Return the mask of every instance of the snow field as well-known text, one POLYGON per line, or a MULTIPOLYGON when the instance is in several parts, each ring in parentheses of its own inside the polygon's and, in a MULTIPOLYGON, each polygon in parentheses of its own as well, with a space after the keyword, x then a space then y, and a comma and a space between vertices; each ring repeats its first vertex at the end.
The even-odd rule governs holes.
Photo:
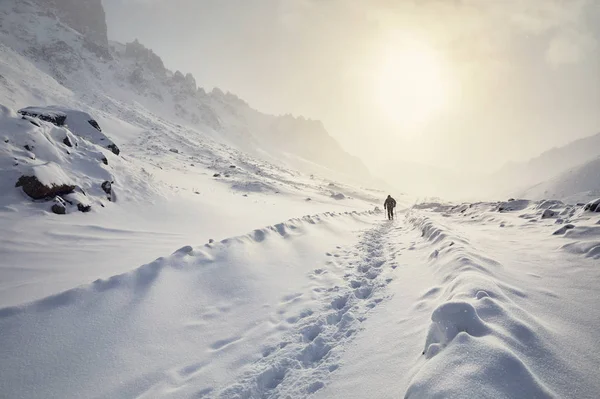
POLYGON ((158 259, 131 272, 102 280, 24 305, 0 309, 1 380, 9 397, 85 397, 94 392, 94 397, 186 397, 204 395, 208 397, 276 397, 286 392, 309 394, 327 383, 329 374, 337 370, 336 351, 357 333, 362 319, 386 297, 382 291, 386 283, 380 268, 384 262, 378 248, 385 226, 372 229, 373 215, 353 213, 340 214, 332 213, 293 220, 198 248, 184 247, 168 257, 158 259), (368 229, 357 248, 353 249, 355 237, 352 231, 368 229))
MULTIPOLYGON (((561 214, 576 222, 582 219, 581 211, 557 202, 542 201, 537 203, 519 203, 506 215, 507 209, 500 210, 503 221, 498 232, 498 207, 480 204, 448 212, 415 211, 409 214, 408 221, 419 229, 432 250, 429 263, 442 284, 431 288, 415 306, 431 310, 431 321, 421 359, 414 368, 414 375, 406 393, 406 397, 568 397, 577 392, 577 397, 594 397, 600 388, 591 371, 599 360, 597 355, 590 358, 585 348, 597 342, 598 334, 593 327, 598 321, 580 323, 598 311, 590 309, 588 301, 597 296, 594 287, 599 275, 594 263, 565 254, 556 239, 550 239, 561 214), (550 207, 557 213, 551 220, 544 217, 550 207), (512 256, 506 249, 507 244, 516 251, 512 256), (573 311, 587 316, 574 318, 573 311), (569 283, 563 280, 569 275, 569 283)), ((589 238, 590 230, 581 228, 582 235, 589 238)), ((570 245, 582 245, 576 241, 570 245)))

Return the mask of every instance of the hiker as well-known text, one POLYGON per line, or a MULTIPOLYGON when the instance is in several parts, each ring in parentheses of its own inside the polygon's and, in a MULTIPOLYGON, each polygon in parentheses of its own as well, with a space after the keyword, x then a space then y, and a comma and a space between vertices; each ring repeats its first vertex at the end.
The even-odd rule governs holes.
POLYGON ((394 211, 393 211, 396 206, 396 201, 390 196, 392 195, 388 195, 388 196, 384 203, 384 209, 387 209, 388 217, 389 221, 394 219, 394 211))

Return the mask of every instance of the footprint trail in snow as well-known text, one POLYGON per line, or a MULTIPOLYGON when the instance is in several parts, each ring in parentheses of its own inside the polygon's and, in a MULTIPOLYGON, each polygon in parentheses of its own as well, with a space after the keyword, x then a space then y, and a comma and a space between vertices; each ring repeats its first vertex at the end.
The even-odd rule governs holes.
POLYGON ((402 230, 397 223, 384 222, 364 232, 358 245, 353 248, 338 248, 325 254, 327 259, 324 266, 314 270, 310 277, 316 281, 329 273, 343 273, 344 285, 314 287, 313 291, 320 304, 317 309, 303 309, 297 316, 287 319, 293 326, 283 340, 271 344, 263 351, 263 358, 251 365, 249 370, 236 382, 217 394, 217 398, 252 398, 305 397, 325 387, 330 375, 340 367, 339 358, 346 345, 361 330, 361 324, 368 317, 369 311, 387 298, 385 287, 392 280, 391 275, 396 267, 395 258, 398 254, 397 232, 402 230))

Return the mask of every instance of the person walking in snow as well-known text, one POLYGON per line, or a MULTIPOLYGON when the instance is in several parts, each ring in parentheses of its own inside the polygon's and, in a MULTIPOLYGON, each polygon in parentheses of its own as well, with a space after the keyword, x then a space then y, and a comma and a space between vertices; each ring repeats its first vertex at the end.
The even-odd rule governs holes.
POLYGON ((394 219, 394 208, 396 207, 396 203, 395 199, 392 198, 390 194, 388 196, 384 203, 384 207, 387 211, 389 221, 394 219))

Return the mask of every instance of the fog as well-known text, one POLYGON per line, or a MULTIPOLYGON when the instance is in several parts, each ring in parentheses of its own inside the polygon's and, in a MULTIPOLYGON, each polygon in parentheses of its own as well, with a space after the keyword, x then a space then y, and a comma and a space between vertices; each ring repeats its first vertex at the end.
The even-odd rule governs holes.
POLYGON ((261 111, 276 114, 292 113, 322 120, 330 133, 351 153, 358 156, 376 173, 393 175, 415 166, 423 173, 467 176, 493 172, 509 161, 524 161, 554 146, 559 146, 600 131, 600 2, 593 0, 508 0, 500 2, 469 0, 438 1, 246 0, 104 0, 110 37, 121 42, 137 38, 161 56, 169 68, 193 73, 201 87, 216 87, 235 93, 261 111))

